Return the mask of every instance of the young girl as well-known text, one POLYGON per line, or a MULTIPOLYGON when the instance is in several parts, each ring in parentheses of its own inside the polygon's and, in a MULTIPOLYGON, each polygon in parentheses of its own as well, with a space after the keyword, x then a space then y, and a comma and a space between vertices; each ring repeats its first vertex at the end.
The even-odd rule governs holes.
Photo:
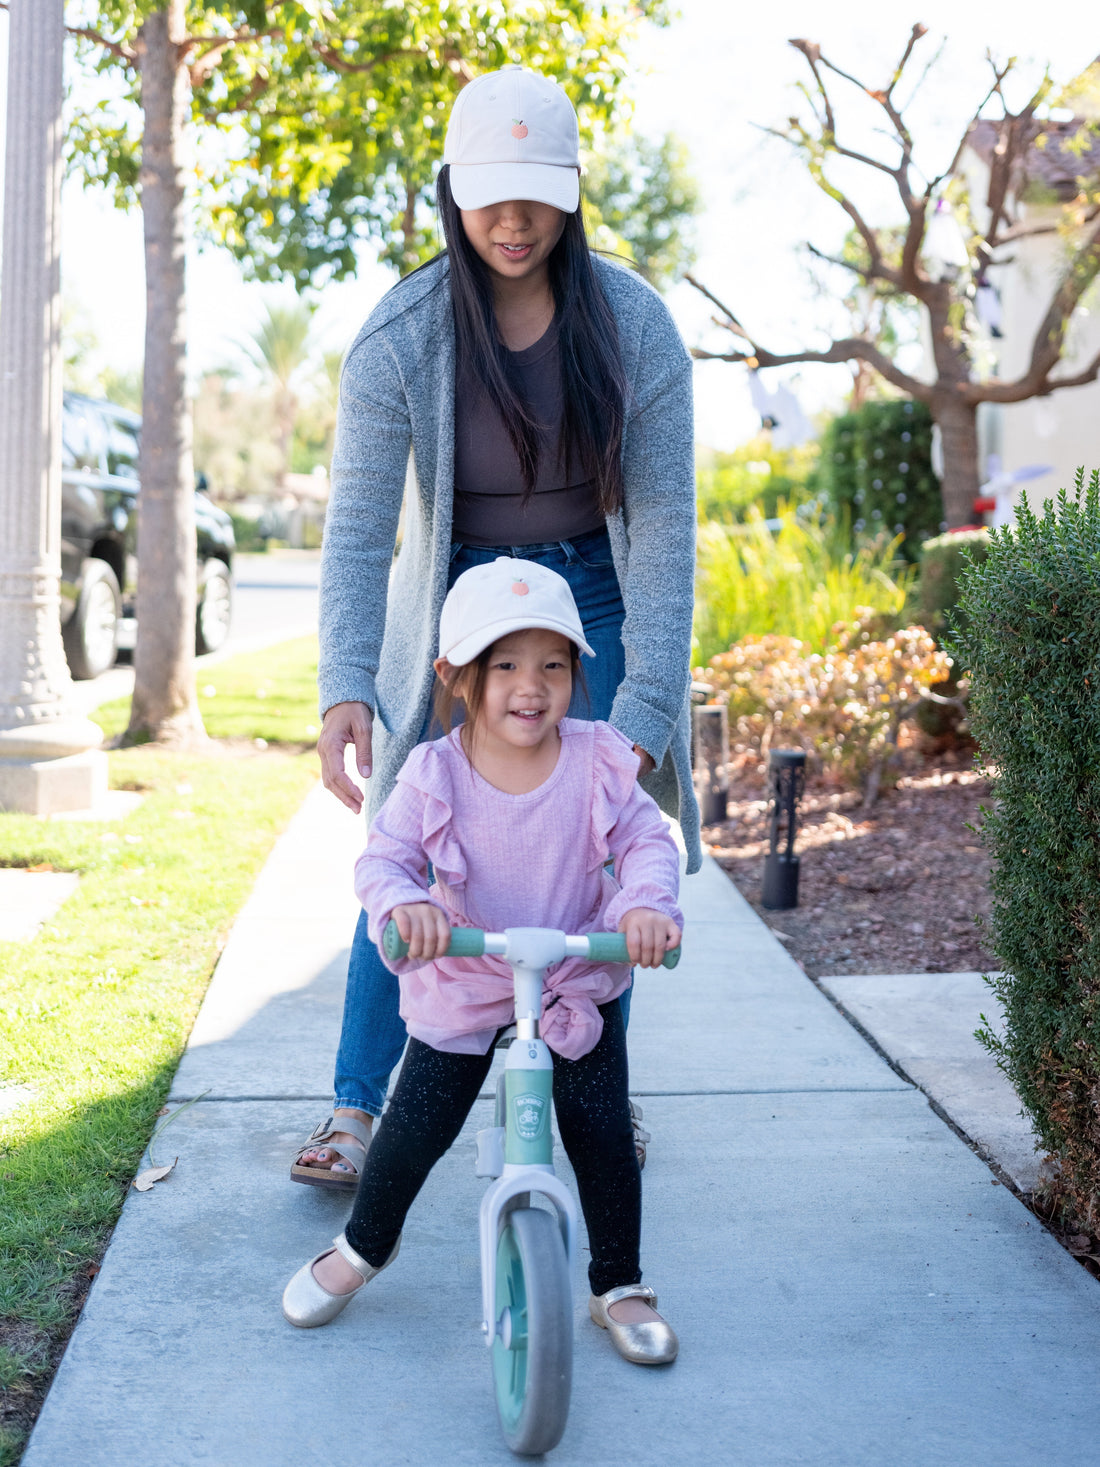
MULTIPOLYGON (((410 1044, 395 1091, 367 1158, 346 1233, 293 1276, 283 1297, 284 1316, 297 1327, 314 1327, 334 1318, 358 1289, 397 1257, 404 1217, 434 1164, 454 1142, 490 1069, 495 1036, 512 1020, 512 973, 501 958, 447 958, 451 926, 547 926, 570 932, 622 930, 632 963, 653 967, 680 938, 677 852, 654 802, 636 783, 638 759, 626 738, 609 725, 566 718, 582 653, 593 655, 565 579, 537 562, 501 557, 461 575, 446 598, 441 616, 438 707, 441 725, 449 728, 455 700, 463 702, 466 721, 445 737, 412 750, 376 820, 356 871, 356 891, 370 916, 370 937, 377 943, 391 916, 409 945, 408 958, 395 964, 410 1044)), ((618 997, 629 982, 629 966, 568 959, 547 973, 541 1035, 556 1054, 552 1089, 560 1135, 575 1172, 590 1243, 590 1314, 627 1360, 653 1365, 674 1360, 678 1345, 639 1269, 641 1190, 629 1109, 624 1025, 618 997)))

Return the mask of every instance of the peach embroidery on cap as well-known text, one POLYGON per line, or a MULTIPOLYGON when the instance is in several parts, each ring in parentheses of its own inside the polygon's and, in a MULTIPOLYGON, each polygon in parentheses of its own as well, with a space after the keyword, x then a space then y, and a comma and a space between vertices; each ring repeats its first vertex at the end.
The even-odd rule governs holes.
POLYGON ((517 139, 524 139, 528 134, 529 129, 523 121, 519 119, 512 119, 511 135, 517 139))
POLYGON ((526 583, 519 581, 514 581, 511 588, 512 593, 518 596, 526 596, 529 592, 529 588, 526 583))

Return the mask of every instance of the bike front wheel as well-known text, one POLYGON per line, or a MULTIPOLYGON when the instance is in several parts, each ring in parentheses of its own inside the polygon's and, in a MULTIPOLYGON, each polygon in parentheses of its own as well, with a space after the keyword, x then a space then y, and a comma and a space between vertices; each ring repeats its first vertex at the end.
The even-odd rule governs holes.
POLYGON ((519 1208, 508 1214, 498 1241, 496 1265, 496 1294, 500 1314, 491 1353, 497 1408, 503 1434, 510 1449, 520 1455, 541 1455, 556 1446, 564 1431, 569 1409, 572 1367, 572 1306, 570 1280, 562 1236, 554 1214, 535 1208, 519 1208))

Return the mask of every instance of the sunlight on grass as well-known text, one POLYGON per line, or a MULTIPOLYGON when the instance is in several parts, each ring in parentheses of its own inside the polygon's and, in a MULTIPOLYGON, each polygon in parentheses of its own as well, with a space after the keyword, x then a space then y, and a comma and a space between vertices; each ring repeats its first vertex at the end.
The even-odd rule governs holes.
POLYGON ((710 521, 700 525, 695 628, 698 662, 704 662, 744 636, 774 633, 798 638, 813 651, 825 651, 834 624, 855 619, 856 609, 865 607, 893 618, 901 618, 915 571, 896 561, 897 541, 851 549, 843 527, 799 515, 791 506, 780 506, 780 529, 770 530, 758 509, 751 510, 741 526, 710 521))
POLYGON ((218 689, 209 699, 208 725, 234 740, 185 756, 148 745, 110 753, 111 784, 143 792, 143 802, 127 816, 111 822, 51 821, 0 813, 0 866, 44 865, 81 874, 78 888, 31 942, 0 943, 0 1085, 28 1085, 34 1096, 0 1122, 0 1386, 14 1405, 10 1425, 0 1432, 0 1464, 18 1462, 26 1402, 45 1384, 87 1286, 89 1264, 98 1258, 152 1130, 222 945, 271 847, 317 778, 313 751, 253 750, 247 740, 308 744, 315 714, 315 639, 304 640, 210 668, 203 678, 218 689))
MULTIPOLYGON (((199 706, 207 732, 213 739, 259 738, 268 743, 313 744, 321 726, 317 702, 317 637, 309 636, 197 668, 197 686, 199 706)), ((124 731, 129 721, 130 700, 126 698, 109 702, 90 714, 109 740, 124 731)))

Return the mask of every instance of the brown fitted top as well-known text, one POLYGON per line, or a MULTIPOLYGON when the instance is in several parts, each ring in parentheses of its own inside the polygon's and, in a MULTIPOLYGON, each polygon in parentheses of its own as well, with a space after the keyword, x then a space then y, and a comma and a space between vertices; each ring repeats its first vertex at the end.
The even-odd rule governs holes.
POLYGON ((519 460, 498 411, 473 373, 460 362, 456 375, 455 406, 455 466, 452 540, 477 547, 525 546, 571 539, 604 527, 593 482, 577 478, 579 468, 570 473, 561 461, 560 446, 563 407, 557 322, 536 342, 521 352, 508 353, 514 376, 540 427, 538 471, 534 493, 523 506, 524 489, 519 460))

